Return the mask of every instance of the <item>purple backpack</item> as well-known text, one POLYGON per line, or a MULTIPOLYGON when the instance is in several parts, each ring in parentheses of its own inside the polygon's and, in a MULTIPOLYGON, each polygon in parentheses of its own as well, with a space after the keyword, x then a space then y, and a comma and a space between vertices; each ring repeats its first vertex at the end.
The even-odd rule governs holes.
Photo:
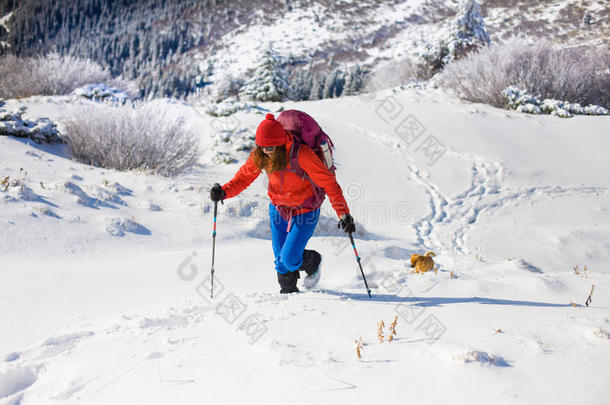
POLYGON ((290 164, 293 172, 303 179, 308 179, 312 186, 315 195, 306 200, 302 205, 303 208, 312 209, 318 209, 322 204, 326 194, 324 190, 313 182, 313 181, 300 166, 298 162, 298 154, 302 145, 306 143, 318 156, 324 165, 325 163, 324 154, 322 150, 322 145, 327 144, 330 150, 331 164, 330 171, 334 173, 336 168, 332 161, 332 148, 334 145, 328 135, 324 132, 313 118, 304 112, 297 110, 284 110, 276 119, 286 130, 290 131, 293 136, 293 143, 289 155, 290 164))

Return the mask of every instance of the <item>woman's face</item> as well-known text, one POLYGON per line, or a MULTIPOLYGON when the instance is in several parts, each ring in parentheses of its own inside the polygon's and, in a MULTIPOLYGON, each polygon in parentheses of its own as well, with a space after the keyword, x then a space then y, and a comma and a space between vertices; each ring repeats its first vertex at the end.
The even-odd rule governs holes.
POLYGON ((272 156, 274 151, 275 151, 275 147, 261 147, 261 148, 265 154, 269 157, 271 157, 272 156))

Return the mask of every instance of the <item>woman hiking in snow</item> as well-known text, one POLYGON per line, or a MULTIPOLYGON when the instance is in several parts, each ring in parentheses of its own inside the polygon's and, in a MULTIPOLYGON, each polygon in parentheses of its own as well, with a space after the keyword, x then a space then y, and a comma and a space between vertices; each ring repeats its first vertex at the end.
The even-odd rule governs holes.
POLYGON ((214 202, 237 196, 251 184, 263 170, 267 173, 269 181, 268 194, 270 198, 269 211, 275 266, 281 293, 298 292, 297 281, 301 270, 307 274, 303 284, 305 288, 312 288, 319 282, 321 257, 317 251, 304 249, 313 234, 320 215, 320 206, 324 199, 324 193, 328 194, 331 203, 339 218, 339 225, 348 233, 355 232, 355 224, 334 173, 306 143, 302 143, 302 139, 297 133, 286 130, 282 123, 294 130, 288 123, 291 118, 308 129, 315 129, 317 134, 327 137, 310 116, 299 111, 289 110, 281 114, 277 121, 272 114, 267 114, 265 119, 257 127, 255 139, 256 147, 231 181, 222 186, 216 183, 209 193, 214 202))

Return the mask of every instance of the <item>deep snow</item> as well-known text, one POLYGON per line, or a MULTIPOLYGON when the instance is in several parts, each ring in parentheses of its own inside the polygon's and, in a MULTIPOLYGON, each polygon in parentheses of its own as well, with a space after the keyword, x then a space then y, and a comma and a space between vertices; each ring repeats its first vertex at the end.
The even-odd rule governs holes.
MULTIPOLYGON (((393 401, 425 403, 602 403, 610 393, 605 377, 610 369, 610 310, 608 260, 610 245, 608 157, 610 117, 577 117, 567 120, 549 116, 531 116, 480 105, 457 102, 439 92, 410 89, 315 102, 280 104, 285 108, 301 108, 314 116, 335 142, 339 179, 358 225, 356 241, 374 297, 368 299, 347 237, 336 230, 336 217, 326 201, 317 233, 308 245, 324 254, 323 277, 316 292, 279 296, 268 229, 266 183, 262 176, 243 194, 219 206, 216 270, 216 298, 208 299, 212 220, 208 191, 213 183, 228 181, 248 154, 240 148, 264 115, 243 111, 226 118, 212 118, 187 105, 169 102, 166 107, 200 131, 206 151, 199 166, 175 179, 95 168, 72 161, 65 149, 0 136, 0 177, 19 181, 0 193, 0 323, 0 404, 83 403, 311 403, 393 401), (408 262, 410 253, 435 252, 439 273, 411 274, 408 262), (377 321, 388 323, 398 314, 397 338, 391 343, 377 341, 377 321), (364 340, 361 360, 357 360, 354 339, 364 340), (218 156, 231 156, 237 163, 217 165, 218 156), (589 308, 583 305, 594 283, 595 288, 589 308)), ((27 117, 44 116, 60 121, 70 97, 35 97, 6 103, 8 108, 27 105, 27 117)), ((279 102, 261 105, 276 112, 279 102)))

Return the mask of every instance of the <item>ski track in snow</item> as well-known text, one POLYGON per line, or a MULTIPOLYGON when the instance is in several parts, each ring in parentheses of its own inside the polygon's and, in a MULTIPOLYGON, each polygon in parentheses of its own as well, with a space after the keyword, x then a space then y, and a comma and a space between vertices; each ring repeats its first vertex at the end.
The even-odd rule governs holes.
POLYGON ((451 253, 454 257, 471 255, 474 251, 467 244, 468 231, 484 214, 489 215, 501 209, 517 206, 526 202, 538 202, 549 198, 569 196, 578 194, 599 196, 608 192, 607 188, 591 186, 537 186, 515 189, 503 185, 502 176, 505 170, 504 166, 499 162, 465 153, 448 150, 441 159, 452 158, 463 161, 470 166, 471 178, 469 187, 452 198, 442 191, 438 185, 426 179, 427 175, 418 168, 406 148, 396 148, 396 139, 352 124, 353 131, 375 140, 393 154, 401 159, 406 170, 408 178, 423 188, 429 200, 429 214, 419 219, 412 225, 416 232, 418 244, 426 250, 440 251, 450 246, 454 249, 451 253))

